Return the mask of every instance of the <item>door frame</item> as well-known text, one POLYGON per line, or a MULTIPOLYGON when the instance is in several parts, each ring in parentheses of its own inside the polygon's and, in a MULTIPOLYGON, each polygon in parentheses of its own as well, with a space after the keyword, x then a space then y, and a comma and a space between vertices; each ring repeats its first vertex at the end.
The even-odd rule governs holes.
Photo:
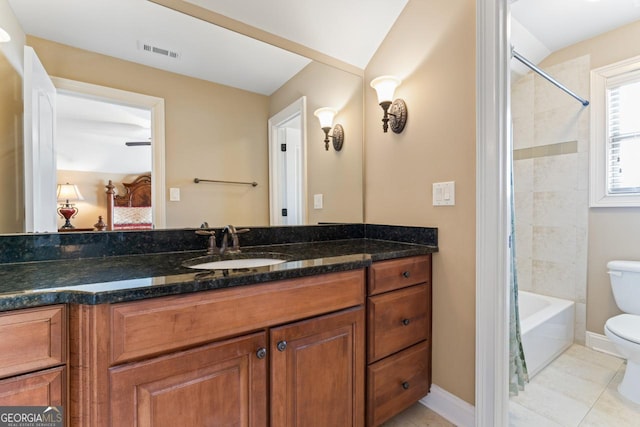
POLYGON ((128 106, 149 109, 151 113, 152 185, 152 208, 153 228, 158 229, 166 228, 165 154, 165 114, 164 99, 148 95, 62 78, 51 76, 56 89, 85 95, 108 102, 112 102, 128 106))
POLYGON ((511 58, 509 29, 510 15, 508 0, 476 0, 476 213, 476 322, 475 425, 481 427, 508 426, 508 365, 509 342, 508 337, 508 274, 509 204, 508 177, 511 142, 509 128, 510 117, 509 64, 511 58))
POLYGON ((280 125, 298 114, 300 115, 300 124, 302 160, 301 164, 302 174, 301 215, 304 224, 308 224, 307 179, 307 109, 306 96, 303 96, 298 99, 277 113, 268 120, 269 174, 269 200, 270 226, 281 225, 281 205, 282 195, 278 184, 280 181, 280 170, 278 158, 279 150, 277 133, 280 125))

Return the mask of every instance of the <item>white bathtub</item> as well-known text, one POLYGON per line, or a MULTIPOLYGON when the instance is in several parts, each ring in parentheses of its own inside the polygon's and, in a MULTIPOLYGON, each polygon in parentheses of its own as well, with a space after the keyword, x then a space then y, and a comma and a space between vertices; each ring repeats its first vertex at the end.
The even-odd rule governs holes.
POLYGON ((519 291, 518 297, 521 326, 521 333, 525 358, 530 379, 571 345, 574 339, 574 302, 567 300, 551 297, 523 291, 519 291))

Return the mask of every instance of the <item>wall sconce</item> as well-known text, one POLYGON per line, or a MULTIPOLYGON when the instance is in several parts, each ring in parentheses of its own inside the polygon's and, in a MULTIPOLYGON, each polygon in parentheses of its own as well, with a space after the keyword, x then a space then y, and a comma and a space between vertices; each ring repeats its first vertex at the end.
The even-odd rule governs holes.
POLYGON ((58 184, 57 189, 57 201, 63 201, 57 211, 60 216, 65 219, 65 223, 60 229, 71 229, 76 228, 70 223, 70 219, 76 216, 79 210, 74 205, 69 203, 71 201, 75 201, 84 200, 76 185, 68 184, 58 184))
POLYGON ((398 134, 402 132, 406 124, 407 118, 407 110, 406 103, 401 99, 393 99, 395 89, 400 85, 401 80, 393 76, 381 76, 371 81, 370 86, 376 90, 379 104, 385 113, 382 120, 383 124, 383 131, 386 133, 390 125, 392 131, 398 134))
POLYGON ((329 146, 329 138, 332 138, 333 142, 333 146, 336 151, 340 151, 342 148, 344 140, 344 128, 339 124, 333 125, 333 135, 329 135, 333 124, 333 120, 337 112, 336 110, 328 107, 316 109, 314 114, 319 120, 321 127, 325 134, 325 148, 328 152, 329 146))
POLYGON ((7 31, 0 27, 0 42, 8 42, 12 39, 11 38, 7 31))

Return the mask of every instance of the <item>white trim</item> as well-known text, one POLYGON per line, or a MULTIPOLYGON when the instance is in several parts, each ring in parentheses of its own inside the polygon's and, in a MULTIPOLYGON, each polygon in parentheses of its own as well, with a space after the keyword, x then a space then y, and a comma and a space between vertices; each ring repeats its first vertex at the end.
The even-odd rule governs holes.
POLYGON ((629 73, 640 70, 640 55, 628 59, 595 69, 591 71, 591 113, 590 120, 591 124, 590 133, 590 176, 589 197, 590 207, 635 207, 640 206, 640 194, 609 194, 607 190, 607 122, 606 99, 605 95, 609 79, 626 79, 629 73))
POLYGON ((619 354, 614 344, 604 335, 599 334, 587 331, 586 334, 586 341, 585 343, 586 347, 621 358, 625 358, 619 354))
POLYGON ((301 122, 302 152, 302 193, 301 197, 302 201, 302 216, 304 224, 308 224, 307 173, 307 113, 306 96, 303 96, 298 99, 273 116, 268 121, 269 174, 269 200, 270 226, 281 225, 281 216, 280 189, 278 183, 281 181, 277 175, 281 169, 278 165, 278 157, 279 149, 274 145, 278 142, 277 134, 278 128, 282 123, 287 121, 299 114, 301 122))
POLYGON ((457 426, 462 427, 472 427, 475 423, 475 410, 474 406, 434 384, 432 384, 430 393, 419 401, 423 405, 429 408, 457 426))
POLYGON ((509 63, 510 59, 509 38, 509 8, 506 0, 478 0, 476 11, 477 40, 476 49, 476 209, 476 365, 475 385, 476 427, 499 427, 508 425, 508 224, 508 168, 510 155, 509 110, 509 63))
POLYGON ((52 76, 52 81, 58 90, 80 93, 92 97, 120 103, 125 105, 151 109, 152 129, 151 135, 152 139, 152 199, 153 221, 154 229, 166 229, 166 205, 165 182, 165 114, 164 99, 152 96, 66 79, 52 76))

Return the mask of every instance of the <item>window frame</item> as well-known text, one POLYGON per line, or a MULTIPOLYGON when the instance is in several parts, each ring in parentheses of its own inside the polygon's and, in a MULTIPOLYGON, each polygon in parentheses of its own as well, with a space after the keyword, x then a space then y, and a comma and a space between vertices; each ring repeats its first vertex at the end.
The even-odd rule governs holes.
POLYGON ((621 194, 613 194, 608 192, 607 184, 608 140, 607 130, 608 126, 607 95, 607 89, 611 86, 626 82, 640 81, 640 55, 629 59, 591 70, 591 109, 590 144, 590 164, 589 203, 590 207, 640 207, 640 192, 621 194))

